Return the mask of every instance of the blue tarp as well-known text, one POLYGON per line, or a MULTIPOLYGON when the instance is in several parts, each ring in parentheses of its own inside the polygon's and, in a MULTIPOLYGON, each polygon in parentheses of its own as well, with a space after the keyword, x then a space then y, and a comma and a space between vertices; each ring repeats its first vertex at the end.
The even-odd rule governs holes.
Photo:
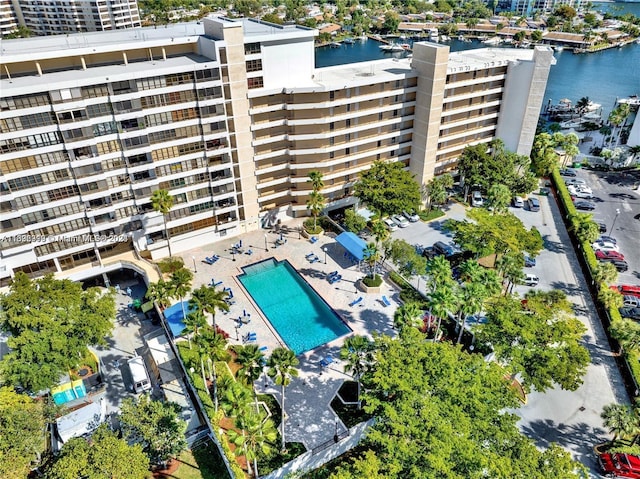
MULTIPOLYGON (((182 308, 182 303, 179 302, 164 310, 164 315, 170 329, 174 337, 178 337, 182 335, 183 330, 185 329, 184 318, 182 308)), ((184 305, 185 313, 188 314, 196 310, 185 300, 184 305)))
POLYGON ((336 241, 341 245, 354 257, 359 261, 362 261, 364 258, 364 251, 367 246, 365 241, 364 241, 355 234, 351 232, 344 232, 336 237, 336 241))

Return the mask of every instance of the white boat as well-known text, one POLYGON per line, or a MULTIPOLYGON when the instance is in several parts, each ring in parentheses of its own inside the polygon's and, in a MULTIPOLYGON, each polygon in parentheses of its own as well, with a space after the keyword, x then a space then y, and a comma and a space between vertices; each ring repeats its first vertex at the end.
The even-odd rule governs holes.
POLYGON ((503 42, 502 41, 499 37, 492 37, 482 41, 484 42, 482 43, 489 45, 497 45, 503 42))
POLYGON ((555 51, 556 51, 560 52, 564 50, 564 47, 560 45, 554 47, 555 51))
POLYGON ((578 119, 574 119, 561 122, 559 124, 562 129, 566 129, 575 128, 579 127, 582 123, 582 121, 579 117, 578 119))
POLYGON ((465 37, 462 35, 458 35, 457 40, 460 41, 465 41, 465 37))
POLYGON ((406 49, 401 45, 396 44, 394 43, 390 43, 392 44, 382 45, 379 47, 382 51, 389 52, 394 52, 403 51, 406 49))
POLYGON ((618 98, 617 103, 628 104, 631 106, 640 106, 640 99, 639 97, 634 95, 635 96, 631 96, 628 98, 619 99, 618 98))
POLYGON ((442 42, 446 42, 450 41, 450 38, 448 36, 444 35, 440 36, 440 38, 441 43, 442 42))
POLYGON ((332 42, 330 45, 331 48, 340 48, 342 47, 342 43, 338 42, 332 42))
POLYGON ((345 38, 344 40, 343 38, 343 43, 346 44, 354 44, 355 42, 356 41, 352 38, 345 38))

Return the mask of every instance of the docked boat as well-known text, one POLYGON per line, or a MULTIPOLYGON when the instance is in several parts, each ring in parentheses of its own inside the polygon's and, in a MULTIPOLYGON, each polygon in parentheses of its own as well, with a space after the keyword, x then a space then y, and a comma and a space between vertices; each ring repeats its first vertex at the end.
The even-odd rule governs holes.
POLYGON ((346 44, 354 44, 355 42, 356 41, 352 38, 345 38, 344 40, 343 38, 343 43, 346 44))
POLYGON ((560 52, 564 50, 564 47, 562 45, 558 45, 554 47, 555 51, 556 51, 560 52))
POLYGON ((440 41, 443 42, 449 42, 451 40, 450 37, 446 36, 447 35, 443 35, 441 36, 440 37, 440 41))
POLYGON ((503 42, 502 41, 499 37, 492 37, 482 41, 484 42, 482 43, 489 45, 497 45, 503 42))
POLYGON ((404 50, 409 50, 411 49, 411 45, 407 43, 403 43, 399 45, 404 50))
POLYGON ((617 103, 625 104, 628 104, 633 107, 639 107, 640 105, 640 99, 637 95, 633 95, 627 98, 619 99, 618 98, 617 103))
POLYGON ((405 49, 402 45, 391 43, 392 44, 382 45, 379 47, 382 51, 387 52, 393 52, 404 51, 405 49))
POLYGON ((340 48, 342 47, 342 43, 338 42, 332 42, 330 45, 331 48, 340 48))

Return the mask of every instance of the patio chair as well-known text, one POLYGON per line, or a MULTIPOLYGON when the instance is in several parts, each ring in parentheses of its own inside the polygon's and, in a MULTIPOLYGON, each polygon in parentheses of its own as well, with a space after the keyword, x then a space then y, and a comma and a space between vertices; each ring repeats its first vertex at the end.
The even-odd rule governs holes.
POLYGON ((361 296, 349 304, 350 307, 356 306, 357 305, 363 301, 363 297, 361 296))
POLYGON ((326 277, 330 282, 331 278, 338 275, 338 271, 335 271, 328 273, 326 277))
POLYGON ((384 294, 382 297, 382 301, 385 307, 390 306, 391 304, 387 297, 384 294))
POLYGON ((326 357, 321 360, 319 364, 324 368, 328 367, 328 366, 334 362, 334 360, 332 356, 331 355, 327 355, 326 357))
POLYGON ((317 242, 318 240, 318 238, 314 236, 313 235, 310 239, 310 242, 313 244, 317 242))
POLYGON ((339 274, 336 275, 332 277, 328 280, 329 284, 333 284, 340 281, 342 278, 343 277, 339 274))

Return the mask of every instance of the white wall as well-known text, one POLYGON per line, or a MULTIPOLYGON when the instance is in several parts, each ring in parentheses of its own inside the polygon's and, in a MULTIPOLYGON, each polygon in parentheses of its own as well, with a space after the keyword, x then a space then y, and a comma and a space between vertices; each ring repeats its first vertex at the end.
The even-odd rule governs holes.
POLYGON ((314 73, 315 62, 313 38, 298 40, 287 40, 262 43, 262 60, 264 88, 278 88, 293 87, 308 83, 314 73))

